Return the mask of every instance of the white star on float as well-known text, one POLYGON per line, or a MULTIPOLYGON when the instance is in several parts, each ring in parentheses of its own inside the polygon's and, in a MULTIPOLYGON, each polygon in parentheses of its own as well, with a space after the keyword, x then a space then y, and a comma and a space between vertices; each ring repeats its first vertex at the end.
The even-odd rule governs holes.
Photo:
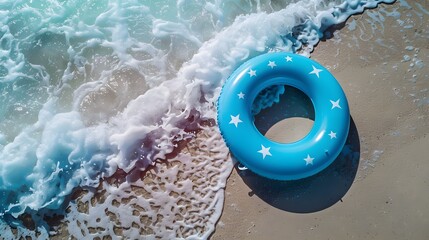
POLYGON ((293 61, 292 57, 288 56, 286 57, 285 58, 287 62, 292 62, 293 61))
POLYGON ((231 122, 230 120, 229 124, 234 124, 237 128, 238 126, 238 124, 243 122, 242 121, 242 120, 239 119, 239 115, 241 114, 239 114, 236 116, 231 115, 231 122))
POLYGON ((272 68, 272 69, 277 66, 275 62, 276 61, 269 61, 268 66, 272 68))
POLYGON ((256 76, 256 70, 254 70, 250 69, 248 73, 250 76, 251 77, 256 76))
POLYGON ((245 94, 241 92, 238 94, 236 95, 240 98, 238 99, 244 99, 245 94))
POLYGON ((273 156, 272 155, 270 152, 270 147, 267 148, 261 144, 261 150, 258 151, 258 153, 261 153, 264 160, 267 155, 269 156, 273 156))
POLYGON ((306 158, 304 158, 305 163, 306 161, 306 165, 310 165, 309 164, 313 165, 313 162, 314 158, 310 157, 309 153, 306 158))
POLYGON ((337 138, 336 135, 336 133, 332 131, 329 131, 331 132, 327 135, 329 135, 331 139, 336 138, 337 138))
POLYGON ((341 109, 341 106, 339 105, 340 99, 339 99, 336 101, 330 100, 330 101, 332 105, 332 106, 331 110, 335 108, 337 108, 341 109))
POLYGON ((319 76, 320 78, 319 73, 323 71, 322 69, 317 69, 313 64, 312 68, 313 66, 313 71, 308 74, 315 74, 319 79, 319 76))

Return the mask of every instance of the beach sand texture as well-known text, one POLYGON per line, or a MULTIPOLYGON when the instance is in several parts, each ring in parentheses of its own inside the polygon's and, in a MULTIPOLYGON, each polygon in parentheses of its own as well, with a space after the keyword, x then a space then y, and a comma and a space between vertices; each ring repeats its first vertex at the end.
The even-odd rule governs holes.
POLYGON ((328 68, 341 84, 347 95, 351 111, 352 122, 348 142, 340 157, 327 169, 313 177, 296 181, 284 182, 271 181, 255 175, 248 171, 233 170, 227 184, 224 210, 212 239, 418 239, 429 239, 429 209, 427 205, 429 181, 429 135, 429 67, 429 13, 421 8, 429 8, 429 1, 398 1, 391 5, 382 4, 376 10, 368 10, 360 15, 352 16, 344 25, 332 30, 330 38, 319 43, 311 57, 328 68))

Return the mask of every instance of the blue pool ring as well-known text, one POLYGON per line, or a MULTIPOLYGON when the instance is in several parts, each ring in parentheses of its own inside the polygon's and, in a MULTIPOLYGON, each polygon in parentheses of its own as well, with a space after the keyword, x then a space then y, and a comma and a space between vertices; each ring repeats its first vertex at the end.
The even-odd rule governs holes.
POLYGON ((340 85, 329 71, 318 63, 306 57, 289 53, 268 53, 254 58, 246 62, 233 72, 224 85, 218 101, 218 123, 223 137, 235 158, 252 171, 264 177, 280 180, 291 180, 304 178, 315 174, 323 170, 334 161, 341 151, 348 135, 350 120, 350 116, 348 104, 345 94, 340 85), (255 126, 251 110, 253 102, 259 92, 272 85, 287 85, 297 88, 306 94, 312 101, 315 112, 315 120, 309 133, 302 139, 292 143, 279 143, 268 139, 259 132, 255 126))

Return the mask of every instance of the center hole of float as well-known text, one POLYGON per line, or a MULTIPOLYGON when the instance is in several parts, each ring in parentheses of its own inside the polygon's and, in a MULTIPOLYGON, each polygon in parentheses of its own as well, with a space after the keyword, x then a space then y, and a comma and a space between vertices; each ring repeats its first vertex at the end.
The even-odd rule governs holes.
POLYGON ((265 89, 260 92, 253 103, 254 119, 254 123, 259 132, 269 139, 276 142, 283 143, 293 143, 305 137, 311 130, 314 124, 315 114, 314 107, 310 98, 302 91, 294 87, 285 85, 286 86, 273 86, 265 89), (267 98, 276 99, 278 100, 268 107, 267 98), (263 105, 267 107, 259 111, 257 110, 263 105))

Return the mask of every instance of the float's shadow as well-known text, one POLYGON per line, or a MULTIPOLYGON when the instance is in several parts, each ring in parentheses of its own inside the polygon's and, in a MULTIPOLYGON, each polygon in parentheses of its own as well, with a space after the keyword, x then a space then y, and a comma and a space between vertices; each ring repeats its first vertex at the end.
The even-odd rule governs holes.
MULTIPOLYGON (((286 211, 298 213, 307 213, 316 212, 327 208, 331 206, 342 199, 349 189, 354 181, 358 168, 360 156, 360 144, 358 131, 352 117, 350 120, 350 129, 346 143, 340 154, 333 163, 321 172, 313 176, 299 180, 289 181, 280 181, 268 179, 255 174, 249 170, 241 171, 236 169, 246 185, 252 190, 249 195, 256 195, 269 204, 275 207, 286 211)), ((301 111, 300 115, 309 118, 314 118, 314 112, 311 113, 312 106, 298 104, 298 106, 305 106, 306 111, 301 111)), ((263 131, 259 125, 258 127, 262 133, 263 131)), ((274 120, 279 116, 273 116, 274 120)), ((257 124, 257 118, 254 123, 257 124)), ((305 103, 305 98, 302 98, 305 103)), ((286 117, 283 114, 282 118, 286 117)), ((292 117, 297 114, 292 114, 292 117)))

